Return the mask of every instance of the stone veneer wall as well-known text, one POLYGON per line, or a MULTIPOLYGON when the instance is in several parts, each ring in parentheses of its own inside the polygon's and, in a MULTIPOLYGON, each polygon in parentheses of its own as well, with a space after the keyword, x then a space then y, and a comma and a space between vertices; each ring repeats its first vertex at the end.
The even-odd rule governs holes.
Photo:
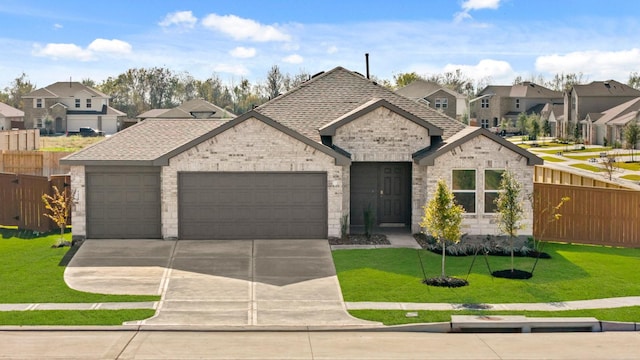
POLYGON ((352 154, 352 161, 371 162, 411 162, 413 153, 430 145, 430 137, 427 129, 384 107, 380 107, 338 128, 332 142, 352 154))
POLYGON ((73 201, 71 217, 72 215, 73 237, 75 239, 79 239, 83 240, 86 236, 86 187, 85 166, 71 166, 70 171, 72 195, 72 203, 73 201))
POLYGON ((348 214, 348 210, 345 206, 348 202, 348 190, 345 199, 343 183, 349 183, 349 172, 344 170, 342 166, 336 166, 334 158, 285 134, 254 118, 250 118, 230 129, 170 159, 169 166, 163 167, 161 176, 162 180, 162 234, 164 238, 176 238, 178 234, 178 172, 185 171, 228 172, 271 172, 275 171, 288 172, 320 171, 327 172, 328 198, 328 236, 340 236, 340 220, 343 214, 348 214))
POLYGON ((451 151, 444 154, 435 160, 434 166, 427 167, 414 165, 414 178, 413 191, 415 198, 413 205, 412 232, 421 232, 419 225, 423 212, 422 207, 428 202, 436 187, 438 180, 443 178, 451 188, 453 169, 476 169, 476 214, 465 214, 462 226, 462 232, 471 235, 500 235, 496 222, 496 214, 483 214, 484 204, 484 169, 506 169, 512 171, 523 187, 522 193, 524 202, 525 218, 523 222, 524 228, 519 231, 519 235, 530 235, 532 231, 532 221, 533 215, 528 195, 533 192, 533 178, 534 166, 528 166, 526 158, 508 149, 484 136, 479 136, 455 148, 455 154, 451 151))

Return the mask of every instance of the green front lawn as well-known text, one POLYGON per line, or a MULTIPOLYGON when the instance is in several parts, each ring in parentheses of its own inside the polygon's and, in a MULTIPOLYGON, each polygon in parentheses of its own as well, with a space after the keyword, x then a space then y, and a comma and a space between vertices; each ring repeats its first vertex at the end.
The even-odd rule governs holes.
MULTIPOLYGON (((427 277, 440 276, 441 257, 437 254, 422 250, 404 249, 340 250, 332 252, 345 302, 403 302, 473 304, 492 303, 523 303, 554 302, 640 295, 640 272, 636 271, 640 261, 640 249, 630 249, 550 243, 544 249, 553 259, 540 259, 532 278, 527 280, 513 280, 490 277, 489 266, 492 271, 510 269, 510 257, 493 256, 476 258, 472 268, 473 257, 446 257, 446 275, 469 279, 469 285, 461 288, 439 288, 422 284, 423 275, 418 257, 419 252, 427 277)), ((565 316, 595 317, 601 320, 640 322, 640 305, 613 309, 596 309, 546 312, 538 311, 417 311, 418 317, 406 317, 407 311, 379 310, 350 310, 353 316, 390 325, 399 324, 449 321, 452 314, 516 314, 534 317, 565 316)), ((515 265, 517 269, 530 271, 536 259, 515 257, 515 265)))
MULTIPOLYGON (((59 248, 52 248, 60 239, 59 233, 39 235, 28 231, 0 228, 0 252, 2 259, 0 266, 0 303, 88 303, 158 301, 161 296, 119 295, 109 295, 81 292, 69 288, 64 281, 63 274, 72 251, 69 247, 59 248)), ((0 312, 0 324, 24 325, 31 324, 41 324, 110 325, 115 322, 122 323, 119 319, 134 320, 147 318, 153 314, 152 310, 107 311, 98 310, 94 311, 48 311, 0 312), (65 320, 53 320, 63 318, 68 314, 69 318, 65 320)), ((65 239, 69 241, 71 234, 66 232, 65 239)))
MULTIPOLYGON (((640 273, 636 270, 640 263, 640 249, 624 249, 550 243, 544 249, 553 259, 540 259, 532 278, 528 280, 514 280, 495 278, 491 276, 484 257, 477 257, 468 279, 469 286, 454 289, 428 286, 421 284, 423 276, 418 258, 418 251, 410 249, 339 250, 332 252, 345 302, 401 302, 473 304, 482 303, 530 303, 578 300, 640 295, 640 273)), ((447 256, 446 261, 447 275, 466 278, 474 257, 459 257, 447 256)), ((420 250, 427 277, 440 276, 441 257, 437 254, 420 250)), ((510 256, 490 256, 487 260, 492 271, 510 269, 510 256)), ((516 269, 531 271, 535 258, 515 258, 516 269)))
POLYGON ((555 154, 559 152, 566 153, 581 153, 587 152, 591 153, 591 152, 595 153, 611 151, 611 147, 590 147, 592 148, 587 147, 584 149, 575 149, 574 145, 565 145, 565 148, 560 148, 558 147, 553 150, 541 150, 538 152, 549 154, 555 154))
POLYGON ((628 175, 621 176, 621 178, 628 180, 635 181, 640 181, 640 175, 632 174, 628 175))
POLYGON ((380 322, 386 325, 393 325, 417 323, 442 322, 449 322, 452 315, 523 315, 529 317, 594 317, 602 321, 638 322, 640 319, 640 306, 605 309, 568 310, 560 311, 474 311, 470 310, 450 311, 410 311, 417 313, 418 317, 407 317, 406 315, 409 311, 387 310, 350 310, 349 313, 354 316, 366 320, 380 322))

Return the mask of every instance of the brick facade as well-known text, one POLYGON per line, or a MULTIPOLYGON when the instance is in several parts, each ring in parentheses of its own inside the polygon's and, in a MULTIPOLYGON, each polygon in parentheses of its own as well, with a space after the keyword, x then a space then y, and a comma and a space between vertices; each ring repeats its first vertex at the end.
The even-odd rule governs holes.
POLYGON ((344 207, 348 202, 348 191, 345 196, 344 182, 349 183, 349 172, 336 164, 334 158, 295 139, 254 118, 250 118, 230 129, 170 159, 169 166, 163 167, 161 176, 162 180, 162 234, 164 238, 176 238, 178 234, 178 173, 182 171, 233 172, 243 171, 254 172, 288 172, 321 171, 327 173, 328 196, 328 236, 340 236, 340 220, 349 209, 344 207))
POLYGON ((532 231, 532 208, 527 196, 533 192, 533 175, 534 167, 527 164, 527 159, 492 140, 484 136, 478 136, 458 147, 456 152, 447 152, 436 159, 434 166, 427 167, 414 165, 414 178, 413 191, 415 198, 413 205, 413 218, 412 232, 417 232, 421 230, 418 224, 421 220, 423 212, 422 208, 430 199, 435 190, 439 179, 444 179, 451 189, 452 179, 452 169, 476 169, 476 214, 464 214, 462 232, 471 235, 499 235, 496 223, 496 214, 484 214, 484 170, 492 169, 497 170, 506 169, 514 173, 517 181, 523 185, 522 193, 524 202, 525 218, 523 222, 524 228, 518 232, 522 235, 530 235, 532 231))

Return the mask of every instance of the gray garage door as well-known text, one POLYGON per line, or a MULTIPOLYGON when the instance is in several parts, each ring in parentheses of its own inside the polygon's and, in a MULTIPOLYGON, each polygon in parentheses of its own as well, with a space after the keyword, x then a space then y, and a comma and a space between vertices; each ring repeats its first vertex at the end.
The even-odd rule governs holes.
POLYGON ((86 177, 87 231, 87 238, 161 238, 160 176, 158 168, 145 168, 141 167, 131 168, 126 167, 100 168, 88 168, 86 177))
POLYGON ((228 239, 327 238, 327 192, 326 173, 194 173, 179 173, 179 231, 181 239, 228 239))

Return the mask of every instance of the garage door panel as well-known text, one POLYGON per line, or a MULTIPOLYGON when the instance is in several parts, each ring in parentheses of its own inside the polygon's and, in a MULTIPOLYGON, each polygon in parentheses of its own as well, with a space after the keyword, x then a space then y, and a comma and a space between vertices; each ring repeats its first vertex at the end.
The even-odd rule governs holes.
POLYGON ((179 173, 179 236, 184 239, 231 239, 272 238, 319 238, 326 237, 327 229, 327 198, 326 173, 179 173))
POLYGON ((143 172, 148 170, 140 169, 140 174, 129 169, 103 171, 95 170, 87 172, 87 237, 92 238, 160 238, 160 176, 158 171, 143 172))

